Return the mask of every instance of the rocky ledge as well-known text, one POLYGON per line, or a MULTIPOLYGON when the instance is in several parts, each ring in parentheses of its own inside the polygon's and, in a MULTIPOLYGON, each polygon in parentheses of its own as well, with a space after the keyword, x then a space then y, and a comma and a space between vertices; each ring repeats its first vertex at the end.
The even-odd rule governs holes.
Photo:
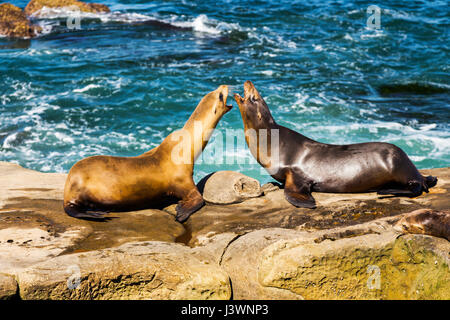
POLYGON ((25 8, 25 14, 29 16, 39 16, 40 12, 43 8, 51 9, 58 8, 78 9, 82 12, 97 13, 110 12, 110 9, 106 5, 94 3, 86 3, 81 1, 75 0, 31 0, 25 8))
POLYGON ((0 36, 11 38, 21 38, 28 39, 37 36, 42 30, 41 26, 33 25, 29 19, 29 17, 38 18, 45 17, 45 10, 65 9, 67 11, 77 11, 91 13, 103 13, 110 12, 110 10, 106 5, 94 3, 87 3, 76 0, 31 0, 25 8, 24 10, 9 3, 0 3, 0 36))
POLYGON ((449 212, 450 167, 422 171, 439 177, 439 183, 428 193, 417 198, 379 197, 375 193, 355 194, 314 194, 319 208, 314 210, 294 208, 284 198, 282 189, 275 183, 262 186, 255 180, 235 172, 219 172, 206 178, 198 184, 208 203, 182 225, 174 220, 174 204, 161 210, 154 209, 110 214, 108 221, 99 222, 79 220, 68 217, 61 208, 65 174, 41 173, 23 168, 15 164, 0 162, 0 298, 7 299, 329 299, 450 299, 450 242, 443 238, 420 234, 402 234, 394 225, 409 212, 423 208, 449 212))
POLYGON ((37 35, 42 29, 38 26, 33 26, 26 16, 24 12, 20 8, 8 3, 2 3, 0 6, 0 35, 13 38, 31 38, 37 35))

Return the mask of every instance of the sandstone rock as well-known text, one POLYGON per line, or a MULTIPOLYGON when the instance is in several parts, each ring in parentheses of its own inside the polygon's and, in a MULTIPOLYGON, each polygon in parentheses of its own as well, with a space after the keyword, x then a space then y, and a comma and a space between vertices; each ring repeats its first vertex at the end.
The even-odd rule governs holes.
POLYGON ((423 174, 438 176, 439 180, 437 186, 431 189, 429 193, 413 199, 401 197, 381 197, 374 193, 344 194, 320 193, 313 193, 318 205, 317 209, 296 208, 286 201, 282 188, 267 193, 263 196, 247 199, 242 202, 226 205, 218 205, 208 204, 192 215, 184 225, 185 229, 189 229, 188 243, 191 246, 199 245, 205 237, 209 238, 222 233, 230 233, 241 235, 256 230, 267 228, 280 228, 313 231, 356 225, 385 217, 393 216, 423 208, 428 208, 436 210, 444 210, 450 207, 448 196, 450 189, 450 168, 440 168, 442 169, 422 170, 423 174))
POLYGON ((273 183, 265 183, 261 188, 261 190, 264 194, 265 195, 270 192, 279 190, 279 186, 277 184, 273 183))
POLYGON ((17 277, 20 289, 20 295, 22 299, 228 299, 232 296, 228 275, 216 265, 197 259, 190 253, 190 249, 182 245, 159 242, 138 242, 123 245, 115 248, 61 256, 52 259, 18 273, 17 277))
POLYGON ((7 37, 22 38, 30 38, 36 36, 41 30, 40 26, 35 26, 30 23, 27 18, 24 12, 19 8, 11 4, 7 3, 2 3, 0 6, 0 34, 7 37))
POLYGON ((50 8, 75 8, 73 7, 79 8, 80 11, 84 12, 99 13, 106 12, 110 12, 110 9, 106 5, 94 3, 86 3, 81 1, 75 0, 31 0, 26 7, 25 10, 26 15, 31 16, 39 16, 39 12, 43 7, 50 8))
POLYGON ((67 216, 62 209, 62 200, 65 174, 41 173, 23 168, 15 164, 0 162, 0 273, 11 275, 7 279, 13 289, 16 278, 21 297, 28 299, 125 299, 230 298, 231 292, 228 276, 232 280, 233 298, 238 299, 393 299, 448 299, 449 244, 447 240, 425 235, 402 235, 392 227, 409 212, 418 209, 448 210, 450 206, 448 195, 450 188, 450 168, 423 170, 422 174, 438 176, 439 182, 429 193, 416 198, 380 197, 374 193, 354 194, 332 194, 314 193, 319 208, 313 210, 292 207, 284 198, 283 190, 276 189, 261 196, 226 205, 207 204, 182 225, 174 221, 172 206, 163 210, 152 209, 130 212, 111 213, 109 222, 96 222, 79 220, 67 216), (377 271, 378 266, 381 277, 380 289, 370 289, 367 285, 368 278, 377 271), (75 283, 72 275, 80 270, 80 289, 70 290, 67 285, 75 283))
POLYGON ((16 297, 18 289, 16 280, 11 276, 3 274, 0 273, 0 300, 6 300, 11 299, 16 297))
POLYGON ((257 197, 261 195, 262 193, 259 182, 254 179, 237 172, 229 171, 219 171, 208 177, 204 185, 203 196, 204 200, 210 203, 217 204, 229 204, 239 202, 245 199, 257 197))
POLYGON ((13 274, 30 266, 47 260, 62 253, 69 248, 75 245, 84 236, 83 229, 73 228, 57 234, 38 228, 26 228, 18 226, 0 230, 0 272, 13 274))
POLYGON ((238 300, 242 299, 251 300, 255 299, 300 300, 304 299, 301 295, 282 288, 278 286, 262 286, 258 280, 258 273, 260 254, 261 251, 272 243, 281 239, 287 239, 295 237, 295 230, 278 229, 274 228, 255 231, 234 239, 228 246, 220 261, 220 265, 225 269, 230 276, 233 286, 233 298, 238 300))
POLYGON ((266 294, 266 288, 277 288, 282 292, 291 291, 289 293, 308 299, 450 299, 450 260, 449 255, 450 243, 444 239, 420 235, 410 235, 398 237, 398 233, 392 228, 392 224, 396 219, 387 218, 356 226, 313 232, 277 229, 268 229, 252 232, 240 237, 229 244, 228 248, 222 259, 221 265, 230 275, 233 285, 233 296, 237 299, 279 298, 272 293, 266 294))
POLYGON ((182 225, 175 221, 173 216, 163 211, 154 209, 109 214, 110 221, 100 222, 81 220, 70 217, 63 211, 62 203, 64 183, 66 178, 66 174, 42 173, 26 169, 15 164, 0 162, 0 257, 0 272, 16 272, 31 265, 45 261, 52 257, 65 253, 93 250, 117 246, 127 242, 154 240, 173 242, 185 231, 182 225))

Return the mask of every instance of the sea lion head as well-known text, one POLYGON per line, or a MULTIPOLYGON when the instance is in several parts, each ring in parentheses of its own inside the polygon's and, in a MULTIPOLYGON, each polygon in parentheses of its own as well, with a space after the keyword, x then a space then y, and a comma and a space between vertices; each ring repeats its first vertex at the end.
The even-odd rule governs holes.
POLYGON ((421 234, 425 234, 425 230, 424 225, 422 221, 418 221, 415 219, 411 219, 403 218, 397 222, 394 226, 394 229, 402 233, 410 233, 421 234))
POLYGON ((394 229, 400 232, 405 233, 426 234, 441 237, 450 237, 450 211, 437 211, 430 209, 419 209, 408 214, 403 217, 395 224, 394 229))
MULTIPOLYGON (((186 131, 180 131, 190 134, 191 141, 196 141, 193 145, 193 151, 191 154, 194 160, 198 157, 201 152, 206 145, 212 133, 222 116, 231 110, 232 106, 226 104, 228 93, 228 85, 221 85, 215 90, 207 94, 203 97, 186 123, 183 128, 186 131)), ((181 132, 177 131, 171 134, 171 141, 178 140, 180 133, 181 132)))
POLYGON ((270 126, 276 124, 265 101, 254 86, 251 81, 246 81, 244 84, 244 95, 243 99, 237 92, 234 96, 240 110, 244 124, 248 128, 259 129, 263 128, 267 129, 269 125, 270 126))
POLYGON ((232 105, 226 105, 229 90, 227 85, 221 85, 215 90, 205 95, 199 104, 201 107, 199 111, 206 114, 210 113, 214 117, 221 117, 232 109, 232 105))
POLYGON ((202 122, 203 130, 214 129, 223 115, 230 111, 232 108, 232 106, 226 104, 228 95, 228 85, 221 85, 215 90, 207 94, 203 97, 186 123, 184 128, 192 128, 195 122, 199 121, 202 122))

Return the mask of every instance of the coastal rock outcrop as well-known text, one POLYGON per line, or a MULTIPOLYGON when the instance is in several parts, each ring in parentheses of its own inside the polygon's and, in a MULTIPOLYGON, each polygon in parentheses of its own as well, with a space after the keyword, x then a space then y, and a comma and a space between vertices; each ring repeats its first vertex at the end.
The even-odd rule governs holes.
POLYGON ((243 201, 243 200, 260 196, 262 192, 259 182, 255 179, 249 177, 240 173, 232 171, 218 171, 207 177, 200 183, 204 183, 203 196, 204 200, 210 203, 217 204, 229 204, 243 201))
POLYGON ((3 274, 0 273, 0 300, 8 300, 13 298, 16 297, 18 290, 17 282, 16 281, 11 275, 7 275, 3 274))
POLYGON ((176 299, 231 299, 231 290, 228 275, 216 265, 209 264, 194 257, 188 248, 179 244, 152 241, 130 243, 114 248, 61 256, 36 265, 17 274, 18 281, 20 285, 20 298, 25 299, 176 299))
MULTIPOLYGON (((162 210, 150 209, 132 212, 115 212, 108 215, 109 220, 104 222, 78 220, 67 216, 62 209, 62 196, 66 174, 36 172, 11 163, 0 162, 0 275, 0 298, 43 299, 230 299, 375 299, 450 299, 450 242, 443 238, 420 234, 405 234, 395 228, 399 221, 415 210, 428 209, 445 214, 450 207, 450 168, 423 170, 422 174, 438 176, 439 182, 429 193, 416 198, 380 197, 375 193, 353 194, 332 194, 314 193, 318 209, 295 208, 285 200, 283 190, 274 184, 263 187, 264 194, 227 205, 208 203, 183 224, 176 222, 173 215, 173 205, 162 210)), ((219 181, 219 192, 229 192, 234 186, 219 181)))
POLYGON ((2 3, 0 6, 0 35, 13 38, 31 38, 37 35, 41 31, 41 27, 37 26, 31 24, 26 15, 20 8, 13 5, 9 3, 2 3))
POLYGON ((50 8, 72 8, 76 7, 82 12, 99 13, 106 12, 110 12, 110 10, 107 6, 103 4, 93 3, 86 3, 81 1, 75 0, 31 0, 28 4, 25 9, 25 14, 29 16, 39 16, 39 12, 43 7, 50 8))
POLYGON ((449 255, 450 243, 444 239, 417 235, 398 236, 387 220, 367 223, 357 227, 340 228, 315 233, 278 229, 268 229, 252 232, 237 239, 230 244, 222 259, 221 265, 230 275, 233 285, 233 296, 237 299, 257 299, 261 296, 269 300, 274 294, 267 289, 277 289, 285 294, 289 293, 305 299, 450 299, 450 260, 449 255))

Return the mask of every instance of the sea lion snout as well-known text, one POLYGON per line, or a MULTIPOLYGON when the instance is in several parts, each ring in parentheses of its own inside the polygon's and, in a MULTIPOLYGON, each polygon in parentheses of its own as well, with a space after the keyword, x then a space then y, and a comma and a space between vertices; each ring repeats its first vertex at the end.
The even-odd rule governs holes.
POLYGON ((247 80, 244 84, 244 99, 257 99, 261 98, 260 94, 259 93, 256 89, 251 81, 247 80))
POLYGON ((229 105, 226 104, 229 90, 228 85, 220 85, 216 91, 218 94, 219 101, 221 102, 224 108, 225 112, 225 113, 231 110, 232 109, 232 105, 231 104, 229 105))
POLYGON ((237 93, 235 93, 234 96, 234 98, 240 108, 242 106, 244 102, 244 98, 243 98, 237 93))
POLYGON ((238 94, 236 93, 234 94, 234 98, 240 108, 244 107, 248 101, 254 102, 256 100, 261 98, 260 94, 259 93, 256 89, 251 81, 247 80, 244 84, 244 97, 242 97, 238 94))

